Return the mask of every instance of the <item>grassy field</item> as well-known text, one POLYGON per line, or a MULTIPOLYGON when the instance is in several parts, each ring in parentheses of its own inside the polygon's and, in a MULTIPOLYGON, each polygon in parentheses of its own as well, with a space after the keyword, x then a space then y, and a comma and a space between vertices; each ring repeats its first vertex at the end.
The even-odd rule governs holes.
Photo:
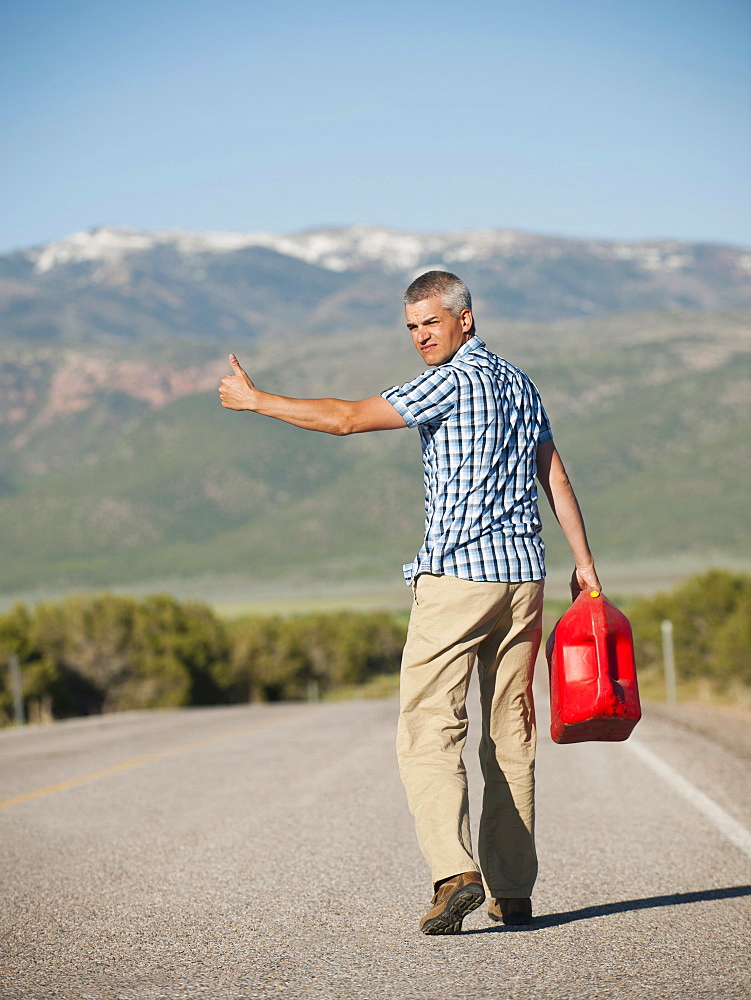
MULTIPOLYGON (((189 579, 173 578, 107 588, 110 592, 141 597, 156 593, 168 593, 180 600, 197 600, 207 604, 222 617, 233 619, 249 614, 287 615, 318 612, 387 610, 408 612, 411 604, 411 590, 403 582, 399 566, 395 565, 391 578, 330 580, 302 579, 263 583, 243 577, 209 577, 189 579)), ((598 570, 604 589, 615 603, 672 589, 688 578, 712 568, 751 572, 751 561, 719 555, 715 558, 680 554, 659 559, 628 562, 598 561, 598 570)), ((5 612, 18 601, 31 605, 44 601, 59 600, 67 591, 41 588, 0 595, 0 612, 5 612)), ((567 602, 571 566, 554 566, 549 569, 546 585, 546 597, 553 602, 567 602)))

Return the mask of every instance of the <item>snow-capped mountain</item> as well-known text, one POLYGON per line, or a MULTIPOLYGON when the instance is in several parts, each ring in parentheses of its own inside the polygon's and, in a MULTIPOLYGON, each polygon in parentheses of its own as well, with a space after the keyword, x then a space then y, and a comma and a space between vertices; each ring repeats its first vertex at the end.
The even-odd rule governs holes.
MULTIPOLYGON (((107 226, 76 233, 25 253, 39 274, 64 264, 82 262, 119 262, 126 256, 167 246, 182 255, 225 254, 252 247, 264 248, 337 273, 374 268, 393 273, 407 272, 430 261, 445 266, 526 258, 556 260, 568 254, 585 253, 604 260, 630 261, 647 270, 681 271, 694 269, 706 254, 707 246, 667 240, 634 242, 566 239, 505 230, 474 230, 428 234, 361 225, 356 226, 315 230, 289 235, 262 233, 191 232, 172 230, 151 233, 122 227, 107 226)), ((751 275, 751 252, 731 247, 712 247, 740 270, 751 275)))
POLYGON ((444 268, 462 275, 473 292, 478 320, 507 319, 546 322, 577 317, 665 310, 732 310, 751 306, 751 253, 741 248, 665 241, 631 243, 568 239, 501 230, 482 230, 426 234, 363 226, 308 231, 285 236, 263 233, 147 232, 117 227, 103 227, 75 234, 49 244, 0 256, 0 337, 40 344, 94 342, 104 338, 148 340, 188 336, 214 340, 228 334, 253 339, 400 325, 402 290, 415 275, 430 268, 444 268))
MULTIPOLYGON (((238 419, 221 408, 216 391, 230 350, 237 352, 262 387, 295 395, 364 397, 416 374, 418 362, 405 329, 401 295, 416 270, 447 266, 466 279, 473 293, 479 334, 535 378, 588 502, 588 521, 606 559, 728 553, 736 561, 749 547, 736 514, 747 501, 748 487, 738 472, 738 446, 748 435, 748 359, 749 253, 737 248, 663 241, 640 243, 572 240, 502 231, 420 234, 361 226, 292 234, 151 233, 108 227, 0 257, 0 533, 6 541, 2 576, 6 588, 103 586, 187 576, 254 574, 262 587, 274 573, 294 581, 391 572, 413 548, 410 532, 419 532, 422 499, 412 436, 373 435, 345 446, 322 435, 289 433, 276 421, 238 419)), ((567 557, 552 536, 551 565, 567 557)))

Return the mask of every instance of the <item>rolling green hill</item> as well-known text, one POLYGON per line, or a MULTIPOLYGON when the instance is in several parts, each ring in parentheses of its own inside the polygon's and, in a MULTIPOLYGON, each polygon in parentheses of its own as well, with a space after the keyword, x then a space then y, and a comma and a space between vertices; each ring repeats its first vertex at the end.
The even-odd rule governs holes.
MULTIPOLYGON (((0 452, 0 533, 2 537, 2 591, 91 587, 208 576, 280 582, 398 577, 400 564, 411 559, 421 540, 422 478, 417 434, 400 431, 340 439, 298 430, 265 418, 223 411, 215 391, 228 349, 241 349, 230 337, 212 354, 196 338, 183 338, 158 351, 155 344, 70 344, 62 351, 43 345, 30 354, 12 342, 0 356, 2 437, 0 452)), ((546 324, 495 321, 478 328, 491 347, 527 370, 542 392, 558 444, 584 508, 592 543, 599 560, 658 559, 680 554, 719 560, 751 557, 748 515, 751 376, 748 313, 653 313, 546 324)), ((415 375, 422 367, 403 330, 374 328, 351 334, 318 334, 265 340, 240 357, 260 387, 295 395, 366 396, 415 375)), ((548 513, 545 530, 551 566, 569 561, 559 532, 548 513)))

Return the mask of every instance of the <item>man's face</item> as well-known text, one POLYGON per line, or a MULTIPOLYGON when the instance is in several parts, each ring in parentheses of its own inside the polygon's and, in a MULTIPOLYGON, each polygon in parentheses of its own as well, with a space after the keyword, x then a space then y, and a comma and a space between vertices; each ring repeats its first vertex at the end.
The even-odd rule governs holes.
POLYGON ((459 349, 472 335, 473 318, 470 309, 463 310, 458 317, 453 316, 450 311, 443 306, 441 297, 437 295, 405 307, 406 322, 416 348, 427 365, 432 366, 439 365, 451 359, 459 349))

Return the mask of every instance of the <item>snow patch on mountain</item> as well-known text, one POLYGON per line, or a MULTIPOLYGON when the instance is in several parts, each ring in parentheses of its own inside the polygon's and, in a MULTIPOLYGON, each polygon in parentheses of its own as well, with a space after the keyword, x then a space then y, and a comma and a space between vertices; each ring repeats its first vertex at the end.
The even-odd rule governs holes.
POLYGON ((38 273, 43 273, 61 265, 83 262, 116 263, 128 255, 151 250, 160 246, 169 246, 186 255, 209 252, 221 253, 238 250, 248 246, 257 245, 253 236, 231 233, 214 233, 196 234, 179 230, 150 233, 122 227, 107 226, 75 233, 60 240, 27 252, 27 257, 32 260, 38 273))
MULTIPOLYGON (((374 226, 356 225, 348 227, 314 230, 288 235, 264 233, 191 232, 172 230, 151 233, 122 227, 107 226, 80 232, 25 253, 39 274, 59 266, 79 262, 117 263, 127 256, 161 247, 170 247, 185 256, 228 253, 252 247, 262 247, 335 272, 376 269, 405 275, 429 265, 451 267, 469 262, 498 261, 516 258, 537 259, 555 259, 565 255, 580 254, 633 263, 647 271, 681 271, 697 267, 697 245, 667 240, 630 243, 543 236, 507 230, 472 230, 432 234, 408 232, 374 226)), ((716 248, 726 254, 742 272, 751 269, 751 256, 739 248, 716 248)))
POLYGON ((337 272, 373 266, 392 272, 405 272, 429 258, 449 263, 489 258, 508 254, 512 247, 529 247, 531 242, 545 239, 507 231, 470 231, 446 234, 420 234, 367 226, 348 227, 308 231, 290 235, 262 233, 194 233, 178 230, 149 233, 121 227, 105 227, 79 232, 26 253, 40 274, 62 265, 83 262, 116 263, 131 254, 169 245, 183 255, 218 254, 254 247, 261 247, 337 272))

